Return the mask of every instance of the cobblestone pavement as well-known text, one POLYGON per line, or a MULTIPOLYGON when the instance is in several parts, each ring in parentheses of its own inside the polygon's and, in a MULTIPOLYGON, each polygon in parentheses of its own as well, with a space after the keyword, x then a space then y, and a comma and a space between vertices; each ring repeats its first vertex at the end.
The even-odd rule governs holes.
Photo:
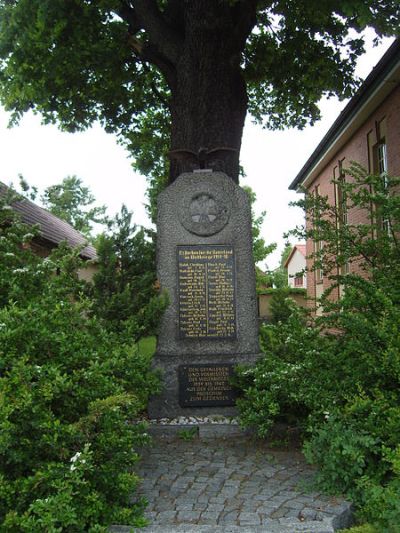
MULTIPOLYGON (((330 498, 318 493, 309 491, 308 485, 313 476, 313 470, 305 463, 302 455, 296 451, 282 451, 268 448, 264 443, 245 436, 222 438, 195 438, 189 442, 177 437, 156 436, 153 447, 145 452, 139 467, 139 474, 144 478, 138 493, 149 501, 146 515, 152 525, 140 530, 144 533, 185 531, 190 532, 210 531, 233 532, 293 532, 297 531, 327 533, 347 525, 351 514, 349 504, 340 499, 330 498)), ((118 528, 113 531, 129 531, 129 528, 118 528)))

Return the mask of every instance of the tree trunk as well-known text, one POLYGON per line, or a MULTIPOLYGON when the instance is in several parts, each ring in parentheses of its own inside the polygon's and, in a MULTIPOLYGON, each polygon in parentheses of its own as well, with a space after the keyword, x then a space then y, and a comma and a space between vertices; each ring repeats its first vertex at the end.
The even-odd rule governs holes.
POLYGON ((242 44, 235 34, 235 20, 230 6, 222 7, 221 2, 210 2, 206 0, 192 0, 186 3, 184 22, 184 39, 171 85, 171 106, 172 124, 171 128, 170 178, 171 182, 183 172, 192 171, 197 168, 207 168, 223 171, 237 182, 239 173, 239 155, 247 105, 246 87, 241 72, 240 64, 242 44))

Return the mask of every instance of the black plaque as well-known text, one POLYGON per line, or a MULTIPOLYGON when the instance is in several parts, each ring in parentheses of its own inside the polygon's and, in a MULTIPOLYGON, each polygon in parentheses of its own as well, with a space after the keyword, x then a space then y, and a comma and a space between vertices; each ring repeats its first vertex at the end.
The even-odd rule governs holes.
POLYGON ((179 327, 179 338, 184 339, 196 338, 217 339, 225 339, 236 338, 235 285, 235 271, 234 252, 232 246, 218 245, 200 245, 196 246, 177 246, 178 277, 179 327))
POLYGON ((179 387, 179 403, 181 407, 226 406, 233 406, 237 395, 230 382, 234 373, 233 368, 233 364, 198 364, 196 365, 181 365, 178 367, 179 387))

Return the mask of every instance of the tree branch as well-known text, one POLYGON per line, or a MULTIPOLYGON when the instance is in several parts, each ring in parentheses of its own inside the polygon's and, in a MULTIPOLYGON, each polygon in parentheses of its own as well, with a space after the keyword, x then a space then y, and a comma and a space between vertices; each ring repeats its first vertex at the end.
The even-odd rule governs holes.
POLYGON ((175 65, 179 59, 182 40, 177 32, 172 29, 167 23, 157 5, 156 0, 130 0, 139 24, 147 33, 151 45, 173 65, 175 65))
MULTIPOLYGON (((166 108, 170 110, 170 103, 159 90, 154 82, 153 81, 150 85, 151 89, 154 94, 166 108)), ((147 65, 143 65, 144 69, 149 73, 150 73, 149 67, 147 65)))
POLYGON ((134 35, 139 32, 143 28, 139 21, 139 20, 135 11, 126 1, 121 1, 121 8, 116 12, 124 21, 128 23, 129 29, 130 34, 134 35))
POLYGON ((174 67, 163 50, 153 44, 150 35, 148 41, 137 36, 137 33, 144 29, 148 33, 146 28, 131 1, 127 0, 122 0, 120 9, 116 13, 129 25, 127 40, 136 57, 143 63, 150 63, 157 67, 162 72, 170 86, 174 81, 174 67))

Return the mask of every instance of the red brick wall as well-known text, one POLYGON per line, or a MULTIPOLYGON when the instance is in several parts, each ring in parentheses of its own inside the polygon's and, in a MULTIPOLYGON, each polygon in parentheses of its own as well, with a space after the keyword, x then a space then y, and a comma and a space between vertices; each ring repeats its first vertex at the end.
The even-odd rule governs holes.
MULTIPOLYGON (((331 182, 334 174, 334 167, 338 165, 338 161, 343 160, 343 167, 349 166, 352 161, 359 163, 371 172, 368 150, 368 135, 371 131, 372 144, 377 143, 376 132, 376 122, 386 119, 386 135, 388 174, 392 176, 400 176, 400 84, 390 94, 380 106, 368 117, 364 123, 353 136, 327 163, 323 170, 308 188, 308 191, 313 192, 318 185, 322 196, 328 196, 329 201, 334 205, 335 199, 334 186, 331 182)), ((328 281, 325 276, 322 285, 317 283, 315 273, 311 271, 312 262, 308 258, 307 263, 308 274, 307 279, 307 291, 309 297, 314 298, 319 295, 322 289, 326 289, 328 281)), ((367 223, 368 215, 365 211, 352 209, 348 213, 348 219, 350 223, 367 223)), ((307 257, 313 252, 313 242, 309 241, 307 245, 307 257)), ((351 272, 360 272, 357 263, 353 263, 350 267, 351 272)))

